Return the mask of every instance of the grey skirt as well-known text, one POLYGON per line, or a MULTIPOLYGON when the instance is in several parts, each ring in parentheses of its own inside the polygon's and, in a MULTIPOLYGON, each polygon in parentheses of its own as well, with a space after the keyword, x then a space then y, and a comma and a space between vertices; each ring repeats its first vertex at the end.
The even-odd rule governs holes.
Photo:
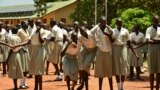
POLYGON ((139 58, 138 61, 136 57, 130 49, 129 52, 129 57, 130 63, 129 61, 130 64, 129 65, 133 67, 142 67, 143 66, 143 62, 142 51, 141 52, 142 49, 141 48, 137 48, 136 50, 135 48, 135 52, 138 54, 139 58))
POLYGON ((148 67, 149 73, 153 74, 154 73, 160 73, 160 44, 155 44, 157 45, 150 44, 148 50, 148 58, 147 56, 148 67))
POLYGON ((94 48, 89 48, 91 49, 85 48, 82 50, 82 56, 83 70, 84 70, 89 73, 90 68, 91 64, 93 61, 96 54, 96 47, 94 48))
POLYGON ((98 47, 97 50, 96 54, 95 69, 95 77, 101 78, 106 77, 112 77, 112 65, 111 52, 102 52, 98 47))
POLYGON ((28 52, 24 52, 21 48, 20 52, 21 60, 23 71, 24 72, 28 72, 29 70, 29 62, 30 60, 29 51, 27 47, 23 48, 28 52))
POLYGON ((9 63, 8 61, 9 68, 8 75, 10 78, 17 79, 23 78, 23 71, 21 63, 21 58, 19 53, 17 52, 13 52, 10 58, 9 59, 9 63))
POLYGON ((69 76, 72 81, 77 81, 78 79, 78 64, 76 55, 65 54, 65 55, 62 60, 64 71, 65 78, 67 76, 69 76))
POLYGON ((121 46, 119 45, 113 45, 112 52, 112 61, 113 61, 112 65, 113 75, 127 75, 128 74, 127 69, 128 69, 127 66, 128 62, 127 64, 126 60, 127 56, 126 58, 127 55, 124 54, 125 52, 124 48, 125 50, 126 48, 126 47, 122 45, 121 46))
POLYGON ((63 44, 63 42, 59 41, 57 42, 55 42, 55 46, 53 50, 52 49, 51 53, 49 57, 49 61, 55 64, 57 64, 62 61, 60 61, 61 57, 61 53, 63 44))
POLYGON ((43 45, 32 45, 31 59, 29 63, 29 74, 34 75, 43 75, 44 74, 45 66, 45 56, 46 52, 43 45))

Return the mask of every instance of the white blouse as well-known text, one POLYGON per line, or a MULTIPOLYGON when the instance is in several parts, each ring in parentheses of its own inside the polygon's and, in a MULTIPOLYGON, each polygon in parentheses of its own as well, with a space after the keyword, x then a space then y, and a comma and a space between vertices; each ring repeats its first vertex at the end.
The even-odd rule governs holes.
POLYGON ((51 30, 53 35, 54 35, 56 39, 54 40, 57 41, 63 41, 63 30, 59 27, 56 25, 54 26, 53 26, 52 30, 51 30))
POLYGON ((17 34, 20 38, 21 39, 21 43, 23 43, 29 40, 29 34, 28 30, 24 31, 22 28, 18 30, 17 34))
POLYGON ((144 34, 140 32, 139 31, 138 35, 134 32, 133 31, 130 35, 130 41, 135 41, 137 43, 144 42, 145 40, 144 34))
MULTIPOLYGON (((42 44, 39 40, 39 31, 37 34, 36 31, 37 30, 33 31, 29 38, 31 41, 31 45, 42 45, 42 44)), ((40 31, 41 37, 42 39, 46 38, 45 31, 42 27, 40 31)))
MULTIPOLYGON (((111 43, 108 37, 109 36, 104 35, 102 31, 99 26, 100 25, 97 25, 91 29, 91 33, 92 33, 96 40, 96 44, 98 48, 99 46, 99 49, 103 52, 110 52, 112 48, 111 47, 111 43)), ((107 33, 108 29, 108 28, 106 28, 105 30, 107 33)))
POLYGON ((160 27, 157 27, 157 31, 152 27, 154 26, 151 26, 147 28, 146 33, 146 39, 150 40, 153 39, 160 39, 160 27))
POLYGON ((129 33, 130 32, 126 29, 122 27, 120 31, 116 28, 112 30, 114 31, 113 32, 112 36, 115 40, 113 44, 114 45, 123 45, 127 44, 128 39, 129 41, 129 35, 130 37, 129 33))

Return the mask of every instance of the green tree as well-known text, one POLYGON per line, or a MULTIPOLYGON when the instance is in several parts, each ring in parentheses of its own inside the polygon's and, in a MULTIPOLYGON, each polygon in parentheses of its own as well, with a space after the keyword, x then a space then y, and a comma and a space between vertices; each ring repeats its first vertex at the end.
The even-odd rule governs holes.
POLYGON ((36 7, 37 16, 40 17, 44 15, 45 15, 45 14, 47 11, 47 1, 45 0, 34 0, 35 4, 34 6, 36 7))
MULTIPOLYGON (((123 22, 123 24, 125 27, 126 28, 129 30, 132 30, 133 26, 138 24, 139 26, 140 24, 140 30, 141 28, 142 32, 145 32, 146 28, 151 25, 151 13, 145 10, 137 8, 130 8, 126 10, 121 13, 120 17, 122 18, 123 22)), ((114 27, 115 27, 116 18, 112 19, 112 21, 111 26, 114 27)))
MULTIPOLYGON (((107 20, 108 24, 110 24, 112 19, 116 17, 121 15, 121 13, 127 9, 131 8, 135 8, 135 7, 145 10, 149 11, 153 14, 157 14, 160 15, 160 7, 159 3, 160 5, 160 0, 108 0, 108 4, 107 2, 108 7, 107 11, 108 11, 107 20)), ((79 0, 79 4, 78 2, 76 10, 71 16, 71 19, 80 21, 80 22, 84 20, 87 20, 89 23, 94 24, 94 10, 95 0, 79 0)), ((105 15, 104 10, 105 12, 104 7, 104 1, 106 0, 97 0, 98 2, 98 19, 101 15, 105 15)))
MULTIPOLYGON (((80 22, 87 21, 90 25, 94 24, 94 19, 95 21, 94 17, 95 19, 95 0, 79 0, 77 4, 77 8, 76 8, 74 13, 71 14, 71 19, 75 21, 76 20, 80 22)), ((104 1, 102 0, 98 0, 98 3, 97 8, 98 6, 97 13, 98 11, 97 16, 98 19, 101 15, 104 15, 104 3, 100 1, 104 1)))

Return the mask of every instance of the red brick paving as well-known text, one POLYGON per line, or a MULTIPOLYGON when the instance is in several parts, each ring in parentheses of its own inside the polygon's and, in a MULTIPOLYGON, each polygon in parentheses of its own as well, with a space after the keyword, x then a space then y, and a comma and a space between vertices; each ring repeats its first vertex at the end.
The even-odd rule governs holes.
MULTIPOLYGON (((50 68, 49 75, 44 75, 43 78, 43 90, 67 90, 66 84, 65 81, 53 82, 53 80, 57 77, 54 75, 53 74, 54 69, 53 68, 50 64, 50 68)), ((146 71, 143 75, 142 73, 142 78, 146 79, 144 80, 146 81, 126 81, 124 85, 124 90, 149 90, 149 81, 148 74, 146 71)), ((7 74, 6 76, 4 76, 0 75, 0 86, 0 90, 11 90, 13 88, 13 84, 12 79, 8 78, 7 74)), ((89 90, 98 90, 98 79, 93 76, 95 71, 91 70, 91 74, 89 82, 89 90)), ((29 87, 27 90, 33 90, 34 86, 34 78, 30 79, 27 79, 27 83, 29 87)), ((109 90, 108 81, 108 80, 106 77, 103 82, 104 82, 103 85, 103 90, 109 90)), ((118 90, 116 86, 117 86, 114 78, 113 82, 114 90, 118 90)), ((1 75, 2 71, 0 71, 0 73, 1 75)), ((19 79, 18 81, 18 86, 19 84, 19 79)), ((85 90, 84 88, 83 90, 85 90)))

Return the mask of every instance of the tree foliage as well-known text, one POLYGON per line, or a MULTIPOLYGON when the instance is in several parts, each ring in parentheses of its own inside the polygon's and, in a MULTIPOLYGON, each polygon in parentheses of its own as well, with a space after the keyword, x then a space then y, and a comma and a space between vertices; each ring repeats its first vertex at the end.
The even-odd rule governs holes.
MULTIPOLYGON (((139 25, 141 30, 143 31, 141 32, 145 32, 146 28, 151 25, 151 13, 148 12, 148 11, 137 8, 130 8, 121 13, 120 17, 122 18, 123 22, 123 24, 125 27, 126 28, 129 30, 133 30, 132 29, 134 25, 139 25)), ((113 20, 112 18, 112 22, 111 26, 114 27, 115 26, 116 18, 114 18, 113 20)))
MULTIPOLYGON (((160 5, 160 0, 108 0, 108 4, 107 2, 108 7, 107 11, 108 11, 107 20, 108 24, 109 22, 110 24, 112 19, 121 15, 121 13, 127 9, 132 8, 136 8, 136 7, 141 9, 146 10, 152 13, 152 14, 156 14, 160 15, 160 7, 159 3, 160 5)), ((94 12, 95 6, 94 8, 95 2, 95 0, 79 0, 79 2, 77 6, 76 11, 71 15, 71 19, 80 21, 80 22, 84 20, 88 21, 89 23, 94 24, 94 12)), ((105 15, 104 10, 105 12, 104 4, 105 0, 97 0, 98 2, 98 19, 101 15, 105 15)))
MULTIPOLYGON (((95 19, 95 0, 79 0, 79 2, 77 4, 77 8, 76 8, 74 13, 71 14, 71 19, 75 20, 73 21, 77 21, 81 22, 86 21, 90 24, 94 24, 94 19, 95 21, 94 17, 95 19)), ((104 0, 98 0, 97 11, 98 13, 97 14, 98 18, 99 16, 104 14, 103 10, 104 12, 104 6, 103 2, 100 2, 104 0)))
POLYGON ((34 6, 36 7, 36 12, 38 13, 37 16, 40 17, 44 15, 45 15, 45 14, 47 11, 47 4, 46 0, 34 0, 35 4, 34 6))

